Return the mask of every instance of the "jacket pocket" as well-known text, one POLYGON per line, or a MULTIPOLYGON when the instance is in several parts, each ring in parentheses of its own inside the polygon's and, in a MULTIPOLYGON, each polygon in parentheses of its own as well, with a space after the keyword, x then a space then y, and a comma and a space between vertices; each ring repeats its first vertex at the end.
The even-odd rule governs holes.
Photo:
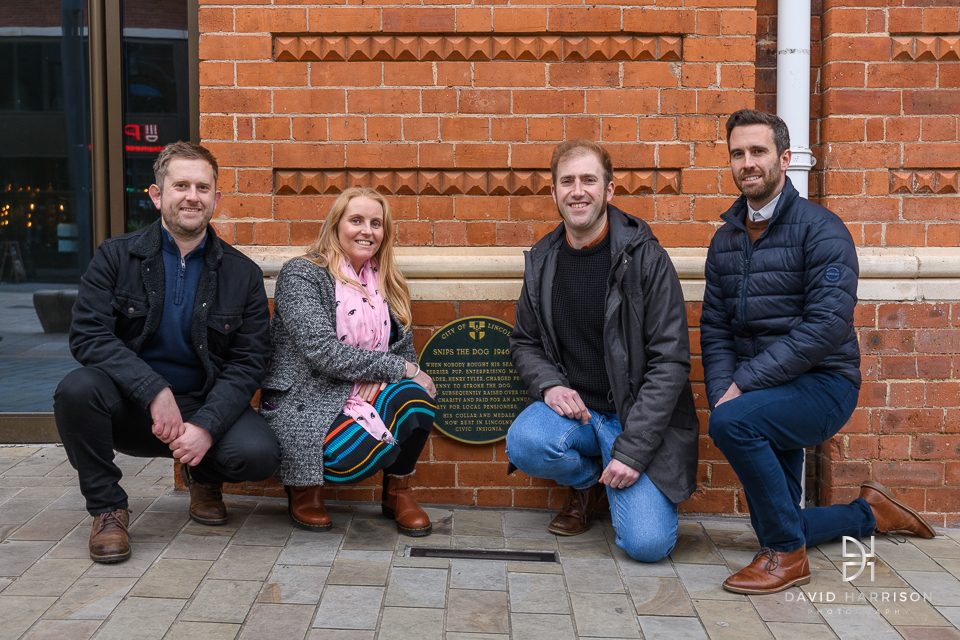
POLYGON ((115 325, 115 334, 127 343, 140 336, 143 332, 149 308, 146 298, 124 295, 115 295, 111 302, 114 309, 115 325))
POLYGON ((231 341, 237 330, 243 324, 242 316, 234 314, 216 314, 210 313, 207 319, 207 333, 209 349, 210 353, 223 356, 229 348, 231 341))

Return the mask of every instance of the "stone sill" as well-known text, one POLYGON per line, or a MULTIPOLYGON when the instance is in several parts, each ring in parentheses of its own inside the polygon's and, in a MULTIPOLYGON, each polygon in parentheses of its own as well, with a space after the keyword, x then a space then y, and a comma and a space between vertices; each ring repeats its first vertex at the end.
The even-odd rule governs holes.
MULTIPOLYGON (((420 301, 469 300, 514 300, 519 296, 524 264, 523 247, 397 247, 395 251, 400 268, 409 280, 412 299, 420 301)), ((858 248, 861 274, 858 296, 862 302, 906 302, 929 300, 960 300, 960 248, 944 247, 910 248, 858 248)), ((686 301, 693 302, 702 301, 704 265, 707 250, 703 248, 669 248, 668 252, 680 277, 686 301)), ((240 250, 257 262, 264 272, 268 296, 273 297, 275 277, 285 262, 304 253, 304 247, 239 246, 240 250)))

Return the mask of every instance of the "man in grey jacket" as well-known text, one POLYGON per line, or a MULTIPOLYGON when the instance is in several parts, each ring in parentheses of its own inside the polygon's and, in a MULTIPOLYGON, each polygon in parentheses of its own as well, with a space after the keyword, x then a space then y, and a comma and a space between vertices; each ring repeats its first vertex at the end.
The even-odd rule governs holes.
POLYGON ((552 156, 553 195, 563 222, 526 253, 524 281, 511 340, 512 359, 533 401, 512 424, 507 436, 507 452, 512 463, 529 475, 552 479, 570 488, 567 502, 547 529, 559 535, 576 535, 587 530, 598 503, 606 491, 618 545, 636 560, 655 562, 670 553, 677 540, 677 506, 696 489, 698 425, 688 375, 690 370, 688 328, 681 286, 671 260, 645 223, 607 203, 614 193, 612 162, 607 151, 594 142, 577 138, 557 146, 552 156))

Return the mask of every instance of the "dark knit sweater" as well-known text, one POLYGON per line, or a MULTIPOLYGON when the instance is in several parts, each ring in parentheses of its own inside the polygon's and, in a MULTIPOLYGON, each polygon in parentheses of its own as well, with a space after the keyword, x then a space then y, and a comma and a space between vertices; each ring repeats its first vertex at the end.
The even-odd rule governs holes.
POLYGON ((552 309, 560 352, 560 359, 572 388, 577 391, 588 408, 596 411, 613 412, 617 410, 610 398, 610 385, 605 366, 603 337, 606 285, 611 266, 609 232, 601 242, 588 248, 577 250, 564 241, 557 257, 557 268, 553 286, 552 309))

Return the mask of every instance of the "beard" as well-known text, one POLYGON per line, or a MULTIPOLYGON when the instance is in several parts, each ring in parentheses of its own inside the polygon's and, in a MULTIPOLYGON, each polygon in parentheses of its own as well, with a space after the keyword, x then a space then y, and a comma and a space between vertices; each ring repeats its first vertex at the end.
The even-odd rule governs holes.
POLYGON ((775 164, 761 176, 760 180, 756 182, 745 184, 744 178, 734 175, 734 180, 737 187, 749 200, 756 202, 762 202, 771 198, 777 191, 780 187, 781 180, 783 175, 780 169, 779 164, 775 164))

